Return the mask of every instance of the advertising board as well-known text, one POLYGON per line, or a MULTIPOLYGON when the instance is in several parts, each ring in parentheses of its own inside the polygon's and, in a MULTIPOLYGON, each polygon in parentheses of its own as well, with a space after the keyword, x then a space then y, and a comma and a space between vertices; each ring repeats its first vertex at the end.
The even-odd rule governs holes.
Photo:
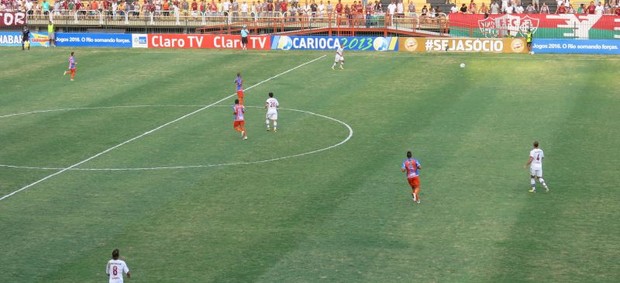
POLYGON ((22 12, 8 12, 0 11, 0 28, 7 27, 22 26, 26 24, 27 20, 26 13, 22 12))
MULTIPOLYGON (((242 49, 241 36, 239 35, 224 35, 202 34, 148 34, 148 48, 201 48, 224 49, 242 49)), ((271 45, 271 40, 270 36, 248 36, 248 42, 247 49, 253 49, 268 50, 271 45)))
POLYGON ((321 36, 274 36, 272 39, 271 50, 333 50, 340 46, 342 46, 345 50, 364 51, 398 51, 398 37, 365 37, 361 36, 355 37, 321 36))
POLYGON ((119 34, 97 33, 56 33, 56 45, 59 47, 102 47, 125 48, 132 48, 132 34, 119 34))
MULTIPOLYGON (((22 32, 0 32, 0 46, 21 46, 22 40, 22 32)), ((48 47, 48 37, 47 33, 39 33, 31 32, 29 40, 31 47, 43 47, 41 46, 48 47)))
POLYGON ((533 39, 532 50, 536 53, 544 54, 544 53, 567 54, 613 54, 617 55, 620 54, 620 40, 592 40, 558 39, 533 39))
POLYGON ((399 38, 399 50, 413 52, 454 52, 463 53, 468 52, 491 53, 527 53, 526 43, 524 39, 520 38, 449 38, 441 37, 435 38, 429 37, 425 38, 412 37, 408 38, 399 38))

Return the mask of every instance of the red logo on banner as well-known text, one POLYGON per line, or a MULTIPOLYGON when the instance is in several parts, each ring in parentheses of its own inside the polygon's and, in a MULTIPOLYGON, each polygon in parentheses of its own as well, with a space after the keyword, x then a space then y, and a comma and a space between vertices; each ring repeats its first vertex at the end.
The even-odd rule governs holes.
MULTIPOLYGON (((242 47, 240 35, 213 35, 209 34, 205 35, 199 34, 148 34, 148 48, 200 48, 223 49, 241 49, 242 47)), ((249 36, 247 47, 249 49, 258 49, 265 50, 270 49, 271 45, 270 38, 269 36, 249 36)))
POLYGON ((494 37, 517 36, 523 36, 527 33, 528 29, 535 33, 539 25, 539 18, 532 18, 527 15, 523 17, 510 15, 504 15, 499 17, 489 17, 482 20, 478 20, 478 25, 480 30, 485 37, 496 38, 494 37))
POLYGON ((20 12, 0 12, 0 27, 17 26, 21 26, 26 24, 26 13, 20 12))

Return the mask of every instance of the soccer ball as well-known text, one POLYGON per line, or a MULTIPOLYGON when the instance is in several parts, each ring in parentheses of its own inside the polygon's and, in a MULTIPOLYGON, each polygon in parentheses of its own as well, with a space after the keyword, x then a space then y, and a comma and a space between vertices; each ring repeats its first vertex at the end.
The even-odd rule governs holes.
POLYGON ((534 51, 530 51, 530 54, 533 55, 534 55, 534 51))
POLYGON ((460 68, 465 68, 466 64, 465 66, 465 63, 461 63, 460 66, 460 68))

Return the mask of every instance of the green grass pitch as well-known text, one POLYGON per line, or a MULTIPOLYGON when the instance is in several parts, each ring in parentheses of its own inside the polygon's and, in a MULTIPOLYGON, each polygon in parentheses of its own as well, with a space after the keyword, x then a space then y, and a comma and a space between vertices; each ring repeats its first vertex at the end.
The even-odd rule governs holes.
POLYGON ((612 56, 367 53, 346 51, 345 70, 331 71, 334 52, 293 52, 77 49, 78 73, 74 83, 63 75, 71 49, 34 49, 24 53, 16 48, 1 48, 0 81, 0 198, 16 192, 0 201, 0 282, 106 282, 104 268, 113 248, 119 248, 133 274, 132 282, 616 282, 620 276, 620 192, 618 188, 618 161, 620 157, 620 58, 612 56), (533 140, 539 140, 545 152, 545 178, 552 192, 529 193, 529 172, 524 168, 533 140), (238 71, 245 77, 248 138, 245 142, 232 128, 233 79, 238 71), (414 205, 400 166, 409 148, 421 162, 422 204, 414 205), (281 103, 278 133, 265 131, 263 103, 271 90, 281 103))

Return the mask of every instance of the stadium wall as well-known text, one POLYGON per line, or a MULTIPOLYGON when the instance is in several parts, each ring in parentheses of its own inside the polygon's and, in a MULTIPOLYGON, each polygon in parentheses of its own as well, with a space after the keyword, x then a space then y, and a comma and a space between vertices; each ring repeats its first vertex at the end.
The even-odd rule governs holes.
MULTIPOLYGON (((525 40, 521 37, 510 38, 424 37, 378 37, 356 36, 281 36, 257 35, 249 36, 248 49, 289 51, 294 50, 333 50, 339 46, 351 51, 392 52, 399 51, 421 53, 439 52, 462 53, 527 53, 525 40)), ((241 49, 241 36, 226 34, 140 34, 81 33, 56 33, 56 42, 59 47, 100 48, 147 48, 208 49, 241 49)), ((532 46, 535 53, 572 54, 595 54, 620 55, 620 40, 612 40, 548 39, 534 38, 532 46)), ((0 32, 0 46, 21 46, 21 32, 15 31, 0 32)), ((32 47, 48 47, 48 33, 31 32, 30 41, 32 47)))

